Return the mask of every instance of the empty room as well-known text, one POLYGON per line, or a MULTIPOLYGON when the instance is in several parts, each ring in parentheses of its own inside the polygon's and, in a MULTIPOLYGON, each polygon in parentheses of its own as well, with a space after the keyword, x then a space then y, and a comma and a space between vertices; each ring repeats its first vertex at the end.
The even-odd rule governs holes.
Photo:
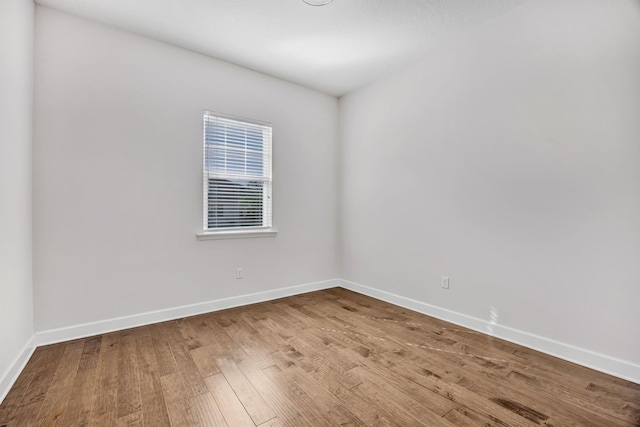
POLYGON ((27 426, 640 426, 640 0, 0 0, 0 427, 27 426))

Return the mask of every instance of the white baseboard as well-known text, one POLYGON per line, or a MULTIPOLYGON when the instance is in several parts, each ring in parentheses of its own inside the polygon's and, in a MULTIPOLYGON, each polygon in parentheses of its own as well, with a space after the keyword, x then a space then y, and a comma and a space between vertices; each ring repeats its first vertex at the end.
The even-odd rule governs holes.
POLYGON ((2 402, 26 365, 34 351, 36 347, 35 342, 35 337, 32 336, 6 372, 4 374, 0 380, 0 403, 2 402))
POLYGON ((199 303, 105 320, 38 332, 35 335, 35 342, 38 346, 51 344, 136 327, 220 310, 257 303, 329 288, 339 286, 339 279, 334 279, 256 293, 220 299, 199 303))
POLYGON ((501 325, 453 311, 401 296, 345 280, 340 280, 340 286, 344 288, 449 322, 461 326, 524 346, 543 353, 621 378, 640 384, 640 365, 605 355, 516 329, 501 325))

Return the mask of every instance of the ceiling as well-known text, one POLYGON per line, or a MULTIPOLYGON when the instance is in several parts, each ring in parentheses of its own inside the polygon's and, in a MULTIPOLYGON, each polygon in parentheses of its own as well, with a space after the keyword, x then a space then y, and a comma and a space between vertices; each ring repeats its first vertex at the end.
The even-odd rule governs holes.
POLYGON ((37 3, 176 45, 324 92, 336 96, 341 96, 417 59, 434 45, 510 9, 526 0, 336 0, 325 6, 310 6, 299 0, 36 0, 37 3))

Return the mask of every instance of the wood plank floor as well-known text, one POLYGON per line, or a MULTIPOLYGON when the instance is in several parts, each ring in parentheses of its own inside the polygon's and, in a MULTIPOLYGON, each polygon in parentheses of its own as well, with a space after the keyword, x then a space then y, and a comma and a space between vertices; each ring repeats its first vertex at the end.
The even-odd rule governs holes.
POLYGON ((252 426, 536 426, 640 426, 640 385, 584 368, 528 349, 339 288, 332 289, 38 348, 0 407, 0 426, 252 426))

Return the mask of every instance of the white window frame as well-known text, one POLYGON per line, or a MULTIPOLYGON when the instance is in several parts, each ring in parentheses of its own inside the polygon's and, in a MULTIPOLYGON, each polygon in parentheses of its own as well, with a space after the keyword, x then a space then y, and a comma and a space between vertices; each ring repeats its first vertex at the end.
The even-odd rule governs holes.
POLYGON ((204 110, 203 115, 203 157, 202 161, 203 181, 202 193, 203 197, 203 225, 197 236, 199 240, 259 237, 272 237, 277 234, 277 230, 273 225, 273 179, 272 172, 273 168, 272 161, 272 124, 265 122, 204 110), (263 159, 263 173, 259 180, 263 182, 262 226, 243 226, 235 227, 229 226, 214 228, 209 228, 209 211, 210 207, 209 196, 209 180, 213 177, 225 179, 255 179, 254 175, 246 175, 234 173, 230 174, 214 170, 207 162, 207 125, 214 120, 225 122, 258 126, 263 128, 264 145, 262 153, 263 159))

